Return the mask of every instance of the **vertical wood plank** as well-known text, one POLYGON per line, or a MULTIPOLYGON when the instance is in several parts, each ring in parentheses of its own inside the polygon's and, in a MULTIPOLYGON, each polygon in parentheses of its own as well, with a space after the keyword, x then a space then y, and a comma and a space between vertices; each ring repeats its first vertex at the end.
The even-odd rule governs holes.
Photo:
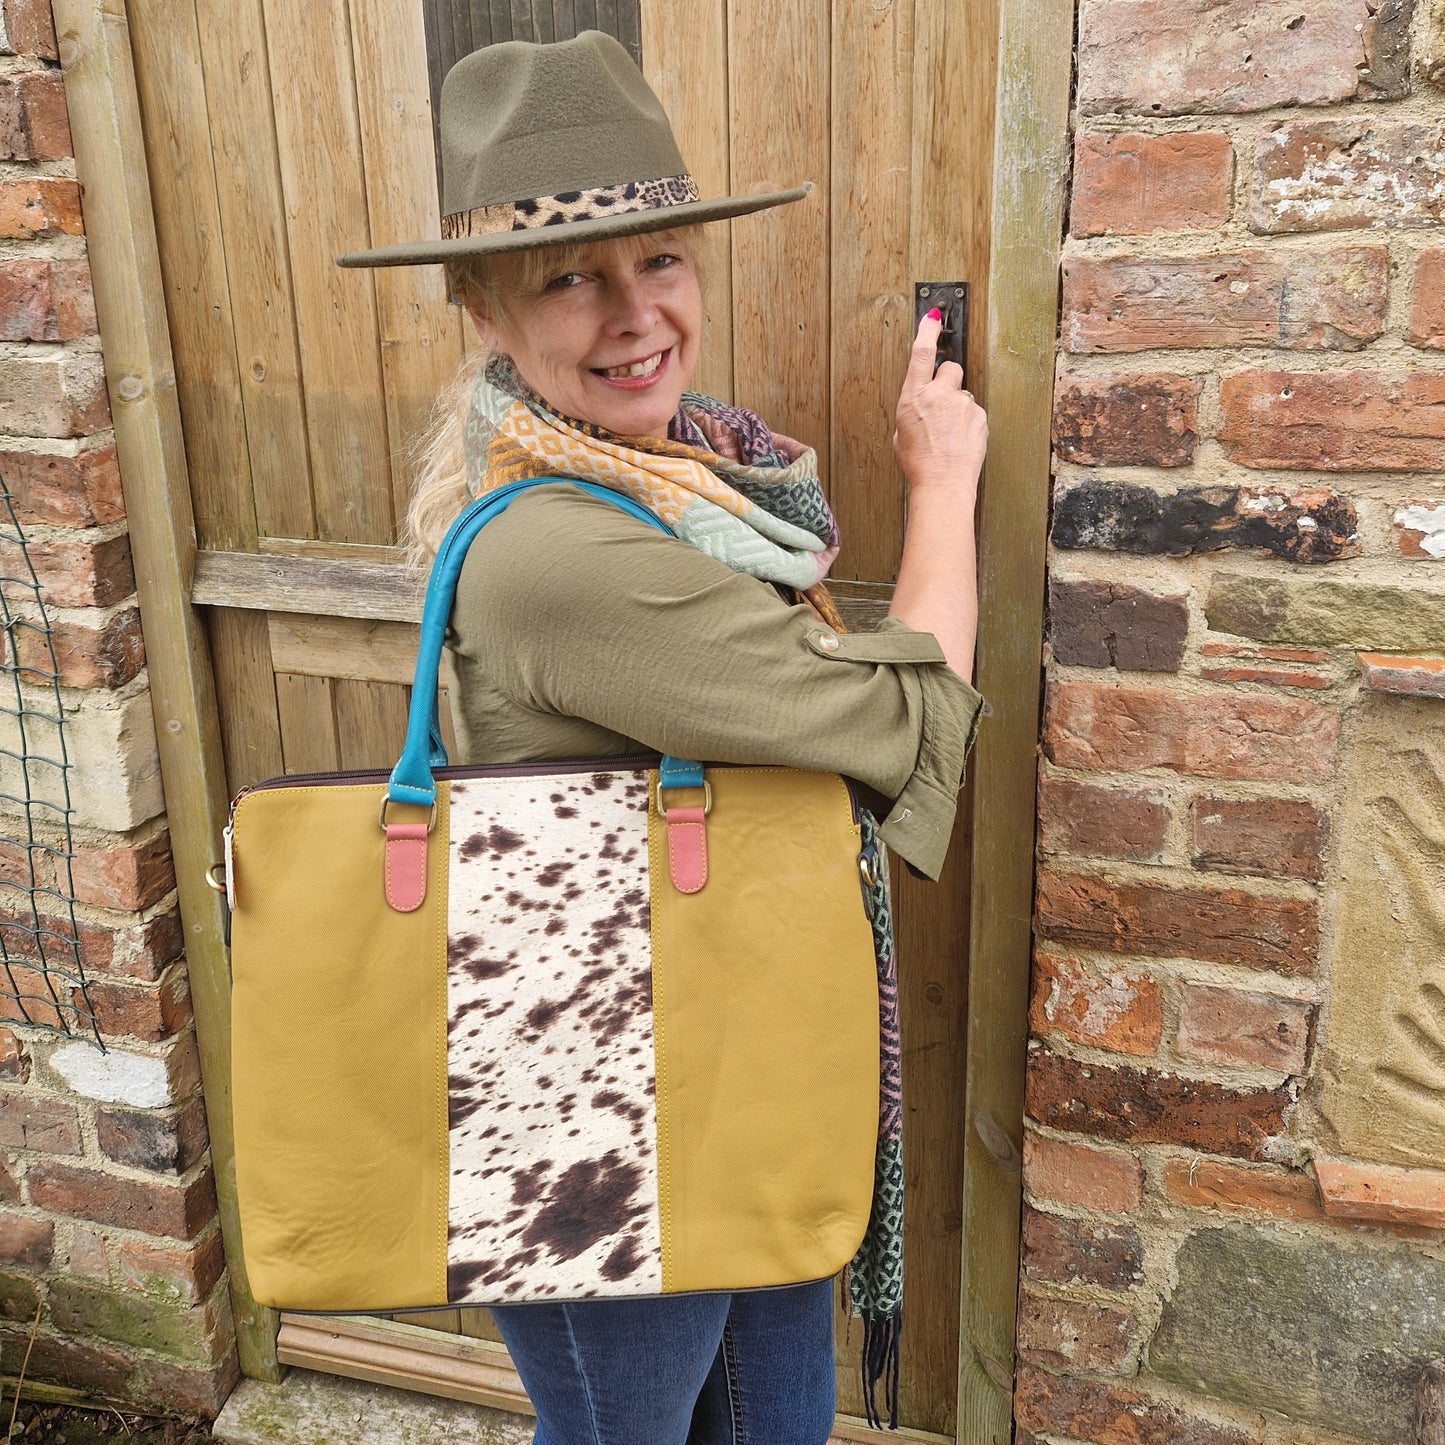
POLYGON ((406 731, 407 689, 399 685, 336 679, 331 684, 340 754, 340 766, 346 769, 391 768, 400 754, 406 731))
MULTIPOLYGON (((642 64, 641 0, 620 0, 617 6, 616 35, 619 40, 638 63, 642 64)), ((726 52, 720 51, 716 53, 720 57, 726 52)))
POLYGON ((729 0, 727 61, 730 98, 732 191, 737 194, 780 190, 810 179, 819 188, 801 202, 738 219, 733 228, 734 393, 739 403, 760 412, 774 427, 816 447, 824 478, 828 478, 830 368, 827 261, 829 250, 829 0, 729 0))
MULTIPOLYGON (((422 19, 416 5, 398 5, 392 0, 352 0, 350 10, 355 56, 362 145, 372 245, 440 237, 439 202, 434 180, 429 86, 422 19)), ((447 305, 442 269, 438 266, 380 268, 375 281, 389 440, 392 450, 392 512, 399 523, 410 496, 406 451, 423 431, 435 400, 462 360, 460 313, 447 305)))
POLYGON ((228 792, 233 796, 243 788, 283 772, 284 764, 274 675, 265 614, 242 609, 219 608, 208 610, 208 626, 226 765, 228 792))
POLYGON ((460 1332, 469 1337, 487 1340, 502 1344, 501 1336, 488 1310, 480 1308, 470 1308, 460 1310, 460 1332))
MULTIPOLYGON (((551 0, 554 34, 557 39, 565 39, 578 33, 577 18, 573 0, 551 0)), ((538 0, 539 5, 545 0, 538 0)))
POLYGON ((834 0, 832 27, 832 92, 835 98, 831 131, 831 402, 830 478, 832 503, 844 540, 836 574, 841 578, 892 580, 901 554, 904 510, 903 482, 891 448, 894 409, 907 358, 913 311, 908 283, 908 240, 904 220, 908 213, 912 114, 913 4, 906 0, 879 7, 834 0))
POLYGON ((910 197, 909 280, 963 280, 970 283, 968 386, 983 400, 987 393, 989 271, 999 0, 974 0, 962 6, 939 0, 918 0, 915 27, 914 115, 910 197))
MULTIPOLYGON (((206 77, 206 100, 239 368, 239 383, 257 529, 264 536, 309 537, 315 534, 307 440, 300 385, 300 365, 277 144, 267 72, 266 43, 260 0, 195 0, 207 39, 201 55, 206 77)), ((231 470, 244 482, 244 470, 232 459, 231 470)))
MULTIPOLYGON (((699 0, 687 26, 679 24, 672 0, 641 0, 642 67, 671 122, 682 155, 705 198, 729 194, 729 127, 727 65, 727 0, 699 0)), ((703 283, 704 325, 699 363, 692 384, 696 389, 730 401, 733 391, 731 227, 726 222, 704 227, 695 252, 703 283)))
POLYGON ((148 669, 182 918, 231 1298, 242 1370, 251 1377, 279 1379, 275 1348, 277 1316, 251 1297, 239 1246, 230 1086, 229 970, 222 933, 222 906, 203 878, 226 816, 227 801, 213 681, 204 631, 186 595, 195 560, 195 530, 166 314, 126 7, 117 0, 55 0, 53 9, 84 202, 88 249, 100 326, 106 339, 104 356, 146 640, 148 669))
POLYGON ((366 247, 370 238, 350 34, 345 5, 310 5, 301 0, 263 0, 270 76, 286 209, 318 534, 325 540, 389 544, 394 538, 385 396, 377 341, 378 327, 372 275, 367 270, 344 270, 334 264, 337 253, 366 247))
POLYGON ((133 20, 132 41, 141 99, 146 147, 189 472, 193 483, 195 519, 202 545, 232 550, 254 548, 256 525, 246 466, 247 450, 221 218, 210 144, 200 38, 192 0, 140 0, 130 7, 133 20))
POLYGON ((339 771, 341 765, 331 681, 323 678, 283 673, 275 676, 275 684, 285 769, 286 774, 339 771))
POLYGON ((987 344, 990 449, 981 496, 979 563, 981 600, 977 684, 993 707, 974 762, 975 847, 971 917, 958 1430, 962 1441, 1009 1441, 1019 1246, 1020 1174, 1033 870, 1033 834, 1052 398, 1074 8, 1071 0, 1001 0, 987 344))

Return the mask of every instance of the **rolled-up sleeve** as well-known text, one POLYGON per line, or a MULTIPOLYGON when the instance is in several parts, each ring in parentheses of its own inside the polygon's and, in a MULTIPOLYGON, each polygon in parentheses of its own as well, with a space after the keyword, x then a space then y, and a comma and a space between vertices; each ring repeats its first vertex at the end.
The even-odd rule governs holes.
POLYGON ((873 633, 836 633, 805 606, 788 606, 768 584, 736 571, 573 488, 561 486, 529 493, 483 531, 465 563, 453 621, 462 682, 470 669, 487 679, 485 693, 506 698, 539 722, 549 716, 583 719, 653 750, 711 761, 804 767, 852 777, 892 802, 880 829, 885 842, 918 872, 935 879, 942 868, 965 764, 983 706, 981 696, 946 664, 936 639, 889 618, 873 633))
POLYGON ((879 828, 884 842, 926 877, 937 879, 946 854, 964 770, 984 708, 983 698, 970 684, 946 665, 940 645, 931 634, 914 631, 895 618, 885 618, 875 632, 837 635, 824 626, 809 630, 809 646, 823 657, 847 662, 907 667, 915 672, 919 695, 919 742, 911 773, 893 797, 893 805, 879 828))

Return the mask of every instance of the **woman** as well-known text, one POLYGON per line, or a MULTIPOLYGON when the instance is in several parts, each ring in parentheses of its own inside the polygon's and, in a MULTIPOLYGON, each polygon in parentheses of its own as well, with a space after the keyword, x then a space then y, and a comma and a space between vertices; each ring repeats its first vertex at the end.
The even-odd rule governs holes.
MULTIPOLYGON (((687 392, 700 350, 703 307, 692 242, 697 224, 802 199, 807 190, 701 201, 655 98, 618 43, 594 32, 554 46, 500 44, 467 57, 448 76, 441 103, 445 238, 342 257, 351 266, 445 262, 451 296, 467 308, 489 355, 441 406, 409 520, 415 542, 429 550, 469 499, 519 477, 564 475, 600 483, 642 501, 674 528, 671 538, 564 482, 527 492, 480 534, 467 557, 453 614, 454 706, 462 762, 487 763, 658 750, 680 756, 844 772, 877 795, 880 837, 922 874, 938 876, 980 700, 969 685, 976 619, 972 515, 987 426, 954 365, 932 372, 938 317, 921 323, 898 406, 894 446, 909 485, 909 527, 889 618, 876 634, 844 635, 822 582, 839 544, 810 452, 746 412, 687 392)), ((821 1445, 829 1436, 834 1402, 831 1283, 785 1289, 495 1309, 495 1318, 537 1410, 540 1445, 821 1445)), ((873 1381, 895 1347, 902 1259, 896 1199, 875 1192, 874 1223, 852 1270, 851 1293, 868 1326, 873 1381)), ((880 1134, 879 1190, 900 1173, 896 1102, 880 1134)))

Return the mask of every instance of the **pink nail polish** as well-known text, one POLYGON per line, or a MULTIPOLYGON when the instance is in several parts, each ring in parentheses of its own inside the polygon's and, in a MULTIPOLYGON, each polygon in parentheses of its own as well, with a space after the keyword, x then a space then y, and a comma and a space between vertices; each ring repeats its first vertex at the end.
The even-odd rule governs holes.
POLYGON ((942 319, 941 311, 937 308, 931 308, 926 314, 928 319, 938 320, 942 319))

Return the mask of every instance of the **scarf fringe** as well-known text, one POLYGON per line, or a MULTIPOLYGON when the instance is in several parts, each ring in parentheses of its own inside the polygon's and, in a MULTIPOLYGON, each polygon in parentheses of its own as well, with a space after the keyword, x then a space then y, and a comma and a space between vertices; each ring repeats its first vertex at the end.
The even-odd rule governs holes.
POLYGON ((877 1398, 879 1387, 883 1387, 884 1403, 888 1413, 887 1430, 898 1430, 900 1355, 902 1312, 901 1306, 887 1314, 864 1313, 861 1364, 862 1389, 867 1425, 876 1430, 885 1429, 877 1398))

